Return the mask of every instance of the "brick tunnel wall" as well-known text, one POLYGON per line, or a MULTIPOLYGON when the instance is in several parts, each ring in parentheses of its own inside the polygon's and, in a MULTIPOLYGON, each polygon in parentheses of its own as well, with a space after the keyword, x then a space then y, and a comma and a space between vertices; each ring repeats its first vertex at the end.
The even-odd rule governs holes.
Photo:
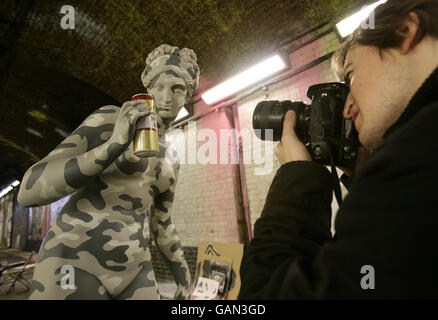
MULTIPOLYGON (((230 107, 225 107, 197 120, 194 125, 196 132, 189 130, 189 125, 185 125, 182 129, 169 134, 169 138, 180 151, 181 164, 171 216, 179 236, 192 273, 194 274, 197 247, 199 242, 203 241, 233 243, 244 243, 242 219, 242 204, 239 195, 239 172, 235 163, 220 164, 220 154, 225 150, 230 155, 234 147, 229 140, 223 143, 219 140, 221 130, 230 129, 234 126, 230 107), (216 155, 211 156, 211 150, 206 151, 205 145, 210 139, 209 134, 217 135, 216 155), (190 154, 189 150, 195 150, 195 162, 190 154), (208 133, 202 137, 198 136, 200 132, 208 133)), ((303 72, 268 87, 266 92, 259 90, 242 99, 236 103, 241 131, 246 130, 252 133, 252 113, 257 103, 263 99, 276 100, 300 100, 309 102, 306 96, 307 89, 310 85, 325 82, 338 81, 330 69, 330 62, 327 60, 303 72)), ((271 149, 267 148, 265 144, 253 135, 243 144, 244 166, 249 202, 250 219, 249 224, 253 227, 262 210, 268 190, 279 164, 271 149), (261 158, 264 162, 258 162, 261 158)), ((296 70, 338 48, 340 43, 335 33, 331 32, 293 52, 289 56, 291 68, 287 72, 296 70)), ((153 262, 156 268, 157 279, 172 279, 162 260, 156 255, 156 250, 152 247, 153 262)), ((194 106, 195 114, 199 114, 212 109, 198 99, 194 106)), ((334 200, 332 207, 335 214, 337 205, 334 200)))

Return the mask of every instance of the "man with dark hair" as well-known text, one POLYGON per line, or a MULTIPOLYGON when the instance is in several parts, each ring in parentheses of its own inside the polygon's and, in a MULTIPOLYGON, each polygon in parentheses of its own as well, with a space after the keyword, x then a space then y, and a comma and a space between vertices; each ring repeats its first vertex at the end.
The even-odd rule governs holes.
POLYGON ((245 251, 241 268, 242 284, 239 299, 375 299, 438 298, 438 278, 436 274, 438 259, 435 234, 438 227, 438 213, 435 202, 438 168, 436 164, 438 153, 438 99, 437 95, 438 75, 438 0, 391 0, 375 9, 375 29, 357 29, 333 58, 336 73, 351 87, 344 110, 344 117, 353 119, 362 145, 370 151, 371 155, 354 174, 348 195, 340 208, 335 222, 336 238, 330 234, 332 187, 330 174, 326 168, 312 161, 310 155, 293 130, 296 121, 294 112, 289 111, 285 119, 282 139, 276 151, 281 166, 273 180, 262 214, 255 224, 255 236, 245 251))

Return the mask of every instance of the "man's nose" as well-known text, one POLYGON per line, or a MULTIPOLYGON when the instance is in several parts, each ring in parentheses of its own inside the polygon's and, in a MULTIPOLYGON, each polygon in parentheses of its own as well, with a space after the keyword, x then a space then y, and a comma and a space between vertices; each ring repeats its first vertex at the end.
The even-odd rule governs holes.
POLYGON ((350 93, 347 97, 344 107, 343 111, 343 115, 345 119, 350 119, 351 117, 351 109, 354 103, 354 101, 350 93))

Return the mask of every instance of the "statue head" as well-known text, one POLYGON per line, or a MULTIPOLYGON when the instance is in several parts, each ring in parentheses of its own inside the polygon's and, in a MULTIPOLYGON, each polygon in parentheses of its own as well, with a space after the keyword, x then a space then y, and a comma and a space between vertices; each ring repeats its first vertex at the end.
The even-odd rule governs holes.
POLYGON ((147 88, 148 92, 154 96, 156 102, 158 115, 166 122, 170 124, 176 117, 183 106, 188 102, 195 92, 199 83, 199 68, 197 64, 197 56, 193 50, 186 48, 181 49, 165 44, 163 44, 150 52, 146 60, 146 67, 141 75, 143 85, 147 88))

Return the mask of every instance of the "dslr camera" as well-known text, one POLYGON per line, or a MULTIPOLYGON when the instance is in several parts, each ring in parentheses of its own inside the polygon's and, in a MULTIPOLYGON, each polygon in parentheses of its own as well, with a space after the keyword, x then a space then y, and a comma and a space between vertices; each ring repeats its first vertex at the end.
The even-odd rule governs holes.
POLYGON ((294 110, 297 118, 295 129, 297 136, 306 146, 313 160, 324 165, 332 165, 344 167, 348 167, 354 164, 357 154, 357 148, 359 144, 357 131, 352 120, 343 118, 343 109, 350 89, 343 83, 334 82, 314 85, 308 88, 307 96, 312 100, 310 105, 303 102, 283 101, 263 101, 258 103, 253 114, 253 126, 255 135, 262 140, 280 141, 282 136, 284 118, 288 110, 294 110), (267 135, 266 129, 272 129, 271 134, 267 135))

